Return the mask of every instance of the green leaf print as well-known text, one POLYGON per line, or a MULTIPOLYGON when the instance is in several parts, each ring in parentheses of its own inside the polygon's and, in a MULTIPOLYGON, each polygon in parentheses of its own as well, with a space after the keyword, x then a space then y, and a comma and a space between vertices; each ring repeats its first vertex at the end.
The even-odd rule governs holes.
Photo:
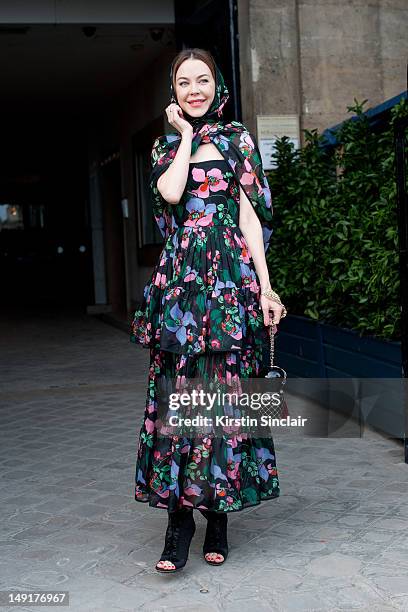
POLYGON ((198 293, 196 299, 197 306, 200 311, 201 312, 205 312, 205 298, 204 293, 198 293))
POLYGON ((244 504, 247 503, 251 505, 252 505, 256 504, 258 500, 256 492, 254 488, 247 488, 242 491, 244 504))
POLYGON ((210 315, 211 321, 215 324, 216 324, 220 323, 223 319, 223 314, 220 309, 215 308, 211 311, 210 315))
POLYGON ((149 448, 153 447, 153 435, 145 432, 142 432, 140 436, 141 440, 141 442, 146 444, 149 448))

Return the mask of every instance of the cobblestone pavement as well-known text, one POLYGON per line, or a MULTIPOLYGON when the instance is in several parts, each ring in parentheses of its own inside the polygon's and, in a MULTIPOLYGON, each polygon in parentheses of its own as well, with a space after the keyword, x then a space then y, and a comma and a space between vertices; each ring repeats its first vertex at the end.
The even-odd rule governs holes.
MULTIPOLYGON (((136 443, 144 408, 148 351, 130 343, 125 333, 95 318, 71 312, 9 314, 0 325, 2 339, 0 482, 0 589, 69 590, 71 611, 161 610, 234 611, 254 606, 260 611, 341 610, 408 610, 408 466, 403 463, 402 445, 370 431, 362 438, 322 439, 276 434, 275 439, 282 497, 229 516, 230 555, 226 564, 218 568, 209 566, 200 558, 206 520, 195 512, 197 528, 186 569, 170 577, 157 574, 153 568, 161 553, 167 517, 166 512, 132 500, 136 443)), ((297 414, 297 400, 289 399, 292 412, 297 414)), ((34 606, 9 610, 39 610, 34 606)))

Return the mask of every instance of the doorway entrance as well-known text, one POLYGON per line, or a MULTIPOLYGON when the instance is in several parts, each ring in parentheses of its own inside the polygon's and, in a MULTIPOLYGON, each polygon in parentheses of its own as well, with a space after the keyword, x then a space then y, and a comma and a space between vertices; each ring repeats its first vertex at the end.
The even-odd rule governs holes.
POLYGON ((48 115, 45 117, 37 116, 23 124, 15 119, 10 126, 2 128, 2 149, 0 153, 0 254, 2 273, 2 304, 18 306, 78 306, 83 307, 93 299, 91 248, 87 200, 87 145, 80 124, 70 125, 48 115))

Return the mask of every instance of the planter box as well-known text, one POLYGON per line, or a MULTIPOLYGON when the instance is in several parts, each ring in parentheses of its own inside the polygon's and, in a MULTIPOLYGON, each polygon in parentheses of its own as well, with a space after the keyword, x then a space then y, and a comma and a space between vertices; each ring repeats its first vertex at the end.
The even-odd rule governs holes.
MULTIPOLYGON (((286 370, 288 377, 288 390, 310 399, 329 409, 354 417, 360 424, 364 421, 392 437, 405 438, 405 420, 404 416, 401 343, 360 336, 357 332, 312 320, 302 316, 287 315, 279 324, 275 342, 275 363, 286 370), (324 381, 318 379, 330 379, 324 381)), ((264 356, 268 364, 268 355, 264 356)))

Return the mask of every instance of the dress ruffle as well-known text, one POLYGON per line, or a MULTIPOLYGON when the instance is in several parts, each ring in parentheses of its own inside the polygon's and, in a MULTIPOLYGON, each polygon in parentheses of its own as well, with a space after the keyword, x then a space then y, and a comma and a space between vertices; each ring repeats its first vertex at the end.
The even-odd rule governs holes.
POLYGON ((149 348, 156 348, 176 353, 189 354, 223 351, 240 351, 255 345, 264 345, 267 340, 267 330, 264 325, 262 310, 259 305, 260 289, 246 240, 238 226, 214 225, 210 226, 183 226, 178 228, 168 237, 156 266, 145 288, 141 308, 135 311, 131 327, 131 340, 149 348))
POLYGON ((147 403, 141 431, 136 470, 135 501, 148 502, 150 506, 167 509, 171 512, 183 507, 220 511, 237 511, 280 496, 280 490, 273 437, 250 437, 244 433, 236 435, 227 432, 221 436, 202 434, 188 437, 175 435, 161 436, 157 427, 159 402, 158 391, 160 379, 171 380, 200 377, 208 381, 222 379, 230 385, 237 375, 241 379, 259 375, 260 355, 252 349, 238 353, 213 353, 209 355, 178 355, 165 351, 158 351, 151 349, 150 356, 149 383, 147 393, 147 403))

